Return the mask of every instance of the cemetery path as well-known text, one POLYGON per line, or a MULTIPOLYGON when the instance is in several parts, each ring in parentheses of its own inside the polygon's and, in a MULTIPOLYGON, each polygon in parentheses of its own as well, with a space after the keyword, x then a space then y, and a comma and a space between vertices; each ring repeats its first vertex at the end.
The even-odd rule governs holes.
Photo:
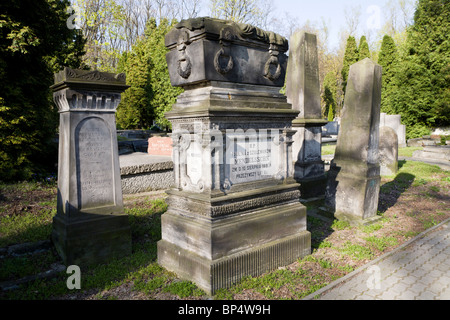
POLYGON ((448 161, 442 161, 427 159, 416 158, 410 157, 401 157, 399 156, 398 160, 415 161, 422 162, 430 164, 439 166, 441 169, 445 170, 450 171, 450 162, 448 161))
POLYGON ((304 298, 304 300, 311 300, 315 299, 324 300, 450 300, 450 276, 448 272, 450 265, 450 217, 436 226, 427 230, 390 252, 376 259, 304 298))

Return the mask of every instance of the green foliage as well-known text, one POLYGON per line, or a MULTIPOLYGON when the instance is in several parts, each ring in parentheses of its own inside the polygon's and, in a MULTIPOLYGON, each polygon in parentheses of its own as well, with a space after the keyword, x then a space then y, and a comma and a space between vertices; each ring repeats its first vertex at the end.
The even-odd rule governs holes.
POLYGON ((397 48, 393 39, 393 38, 386 34, 383 38, 379 55, 378 62, 382 68, 383 72, 382 77, 381 106, 381 112, 389 114, 396 114, 395 106, 392 102, 390 98, 395 90, 394 78, 395 74, 395 68, 397 67, 398 59, 397 48))
POLYGON ((402 115, 402 120, 407 127, 407 138, 414 138, 422 135, 428 128, 448 125, 450 121, 450 44, 448 36, 450 32, 450 2, 439 0, 418 0, 413 25, 409 28, 404 52, 400 58, 401 60, 395 71, 395 89, 391 94, 392 106, 395 106, 395 112, 402 115))
POLYGON ((48 0, 1 1, 0 8, 0 149, 0 179, 5 181, 30 178, 39 168, 50 170, 48 164, 54 165, 57 157, 56 148, 51 141, 55 134, 58 124, 58 117, 52 101, 49 87, 53 81, 53 73, 59 70, 64 66, 79 67, 82 53, 83 39, 76 30, 67 28, 66 21, 70 15, 65 11, 70 1, 48 0))
POLYGON ((323 99, 325 104, 325 108, 324 115, 327 117, 328 121, 333 121, 336 111, 336 94, 337 88, 336 79, 337 75, 333 71, 326 73, 323 83, 324 91, 323 95, 323 99))
POLYGON ((358 47, 357 46, 355 38, 353 36, 349 36, 347 40, 346 46, 343 63, 343 67, 341 71, 341 73, 343 81, 343 90, 345 96, 345 94, 348 77, 350 66, 358 61, 359 57, 358 47))
POLYGON ((166 59, 165 57, 167 50, 164 44, 164 38, 168 31, 172 28, 176 21, 169 22, 167 19, 162 19, 158 26, 155 19, 152 19, 148 22, 144 37, 136 43, 131 52, 122 55, 119 65, 127 75, 127 82, 131 87, 124 92, 122 99, 117 112, 117 123, 120 128, 125 129, 146 129, 151 127, 154 119, 160 127, 170 127, 170 123, 164 118, 164 113, 170 110, 175 101, 177 96, 182 92, 182 89, 171 86, 166 59))
POLYGON ((362 36, 360 39, 358 50, 359 58, 359 60, 362 60, 366 58, 370 58, 370 50, 365 36, 362 36))
POLYGON ((171 23, 166 19, 162 19, 159 26, 156 26, 156 23, 151 23, 146 31, 146 36, 148 40, 148 49, 151 59, 152 67, 150 71, 151 85, 152 83, 153 98, 151 102, 151 108, 154 110, 156 123, 163 128, 170 128, 171 124, 164 116, 165 113, 171 110, 172 105, 176 102, 176 97, 183 91, 182 89, 171 85, 166 58, 167 49, 165 46, 164 37, 172 28, 177 23, 174 19, 171 23))

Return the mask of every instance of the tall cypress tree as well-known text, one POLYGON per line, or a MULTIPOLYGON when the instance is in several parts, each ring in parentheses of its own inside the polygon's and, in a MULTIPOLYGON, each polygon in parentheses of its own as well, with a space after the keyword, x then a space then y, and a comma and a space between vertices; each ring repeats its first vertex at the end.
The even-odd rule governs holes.
POLYGON ((323 96, 323 100, 325 104, 324 117, 326 117, 329 121, 333 121, 334 117, 336 113, 336 93, 337 87, 336 80, 337 76, 335 72, 329 71, 325 76, 323 83, 324 91, 323 96))
POLYGON ((418 0, 414 18, 414 23, 408 31, 406 53, 396 72, 396 84, 398 89, 393 92, 393 101, 407 126, 407 137, 412 138, 426 133, 431 128, 439 126, 446 126, 450 124, 450 107, 449 103, 450 91, 450 43, 449 39, 450 29, 450 2, 446 0, 418 0))
POLYGON ((379 55, 378 62, 382 68, 383 72, 382 79, 381 104, 381 111, 390 114, 396 114, 397 110, 395 105, 390 98, 394 92, 395 84, 394 80, 395 72, 395 68, 397 67, 398 59, 397 48, 393 38, 386 34, 383 38, 379 55))
POLYGON ((358 62, 359 55, 357 46, 355 38, 353 36, 349 36, 347 40, 343 63, 343 67, 341 71, 341 73, 343 81, 343 91, 345 96, 345 93, 347 83, 348 75, 350 66, 355 63, 358 62))
POLYGON ((362 60, 366 58, 370 58, 370 50, 365 36, 363 35, 360 39, 358 50, 359 58, 359 60, 362 60))

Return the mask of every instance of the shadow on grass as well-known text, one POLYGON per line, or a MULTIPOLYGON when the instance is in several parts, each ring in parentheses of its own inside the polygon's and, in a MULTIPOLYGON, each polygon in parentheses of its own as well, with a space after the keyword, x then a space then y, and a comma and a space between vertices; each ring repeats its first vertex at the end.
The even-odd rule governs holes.
POLYGON ((331 235, 334 231, 332 227, 335 221, 333 214, 322 210, 324 206, 324 199, 308 203, 303 203, 307 209, 307 229, 311 234, 311 248, 315 249, 319 248, 321 244, 327 237, 331 235))
MULTIPOLYGON (((393 180, 384 184, 380 187, 380 191, 378 207, 378 212, 382 214, 383 213, 396 204, 399 198, 406 190, 410 188, 416 177, 414 174, 401 172, 402 173, 397 174, 393 180)), ((399 161, 399 169, 405 165, 406 161, 399 161)))

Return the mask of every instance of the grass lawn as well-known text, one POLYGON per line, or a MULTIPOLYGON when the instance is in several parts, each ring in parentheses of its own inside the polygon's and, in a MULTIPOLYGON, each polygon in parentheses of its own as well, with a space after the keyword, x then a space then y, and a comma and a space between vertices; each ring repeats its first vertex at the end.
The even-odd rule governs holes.
MULTIPOLYGON (((312 237, 312 254, 289 265, 256 277, 247 277, 229 289, 220 289, 213 299, 255 300, 264 299, 300 299, 398 246, 425 230, 450 217, 450 173, 434 166, 418 162, 400 161, 398 175, 390 177, 382 177, 378 210, 381 220, 372 226, 356 227, 336 220, 327 222, 308 215, 307 228, 312 237)), ((111 300, 181 299, 194 300, 210 298, 192 282, 178 279, 176 275, 160 267, 157 263, 156 243, 161 237, 161 215, 168 209, 164 197, 146 194, 141 196, 125 197, 125 205, 132 231, 132 256, 81 270, 81 290, 68 290, 66 283, 69 275, 64 271, 50 279, 38 280, 23 284, 14 290, 0 291, 0 299, 44 299, 111 300)), ((52 218, 56 211, 56 182, 23 182, 14 184, 0 184, 0 248, 15 244, 50 239, 52 218)), ((62 263, 54 250, 50 249, 33 255, 15 256, 0 253, 0 283, 17 279, 48 270, 52 265, 62 263)), ((307 204, 308 212, 313 213, 322 205, 321 201, 307 204)))

